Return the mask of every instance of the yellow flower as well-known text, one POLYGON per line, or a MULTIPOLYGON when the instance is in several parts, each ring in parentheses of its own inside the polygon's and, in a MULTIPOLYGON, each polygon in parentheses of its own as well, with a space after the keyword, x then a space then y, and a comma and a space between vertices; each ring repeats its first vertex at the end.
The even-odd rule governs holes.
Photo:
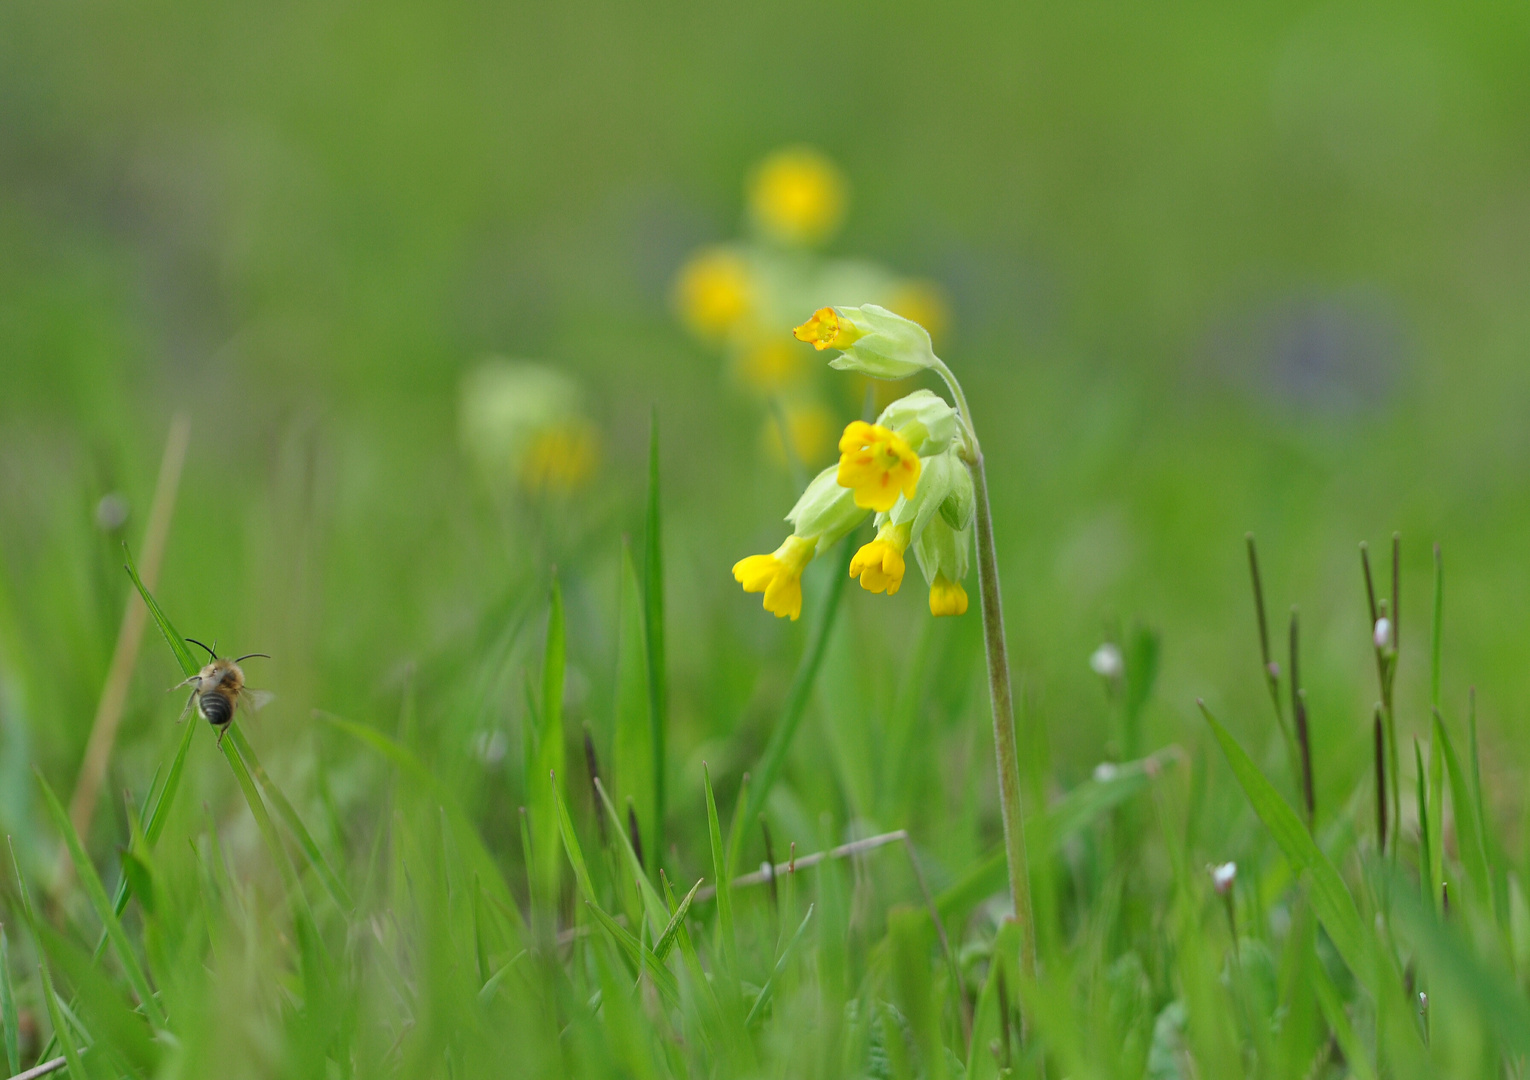
POLYGON ((819 351, 832 348, 842 350, 847 349, 864 335, 863 331, 847 320, 841 319, 833 307, 825 307, 817 310, 809 320, 793 330, 793 334, 798 340, 811 343, 819 351))
POLYGON ((850 576, 860 578, 861 586, 868 591, 875 593, 885 592, 890 596, 898 592, 905 570, 904 552, 909 542, 912 523, 896 525, 889 522, 882 525, 873 541, 862 546, 852 559, 849 570, 850 576))
POLYGON ((680 314, 691 330, 700 337, 713 340, 725 337, 748 313, 751 307, 753 290, 748 264, 736 253, 726 249, 715 248, 704 250, 692 257, 680 271, 675 288, 675 300, 680 314))
POLYGON ((810 402, 788 402, 782 405, 780 414, 767 417, 762 428, 762 441, 768 454, 780 464, 785 465, 789 460, 782 443, 783 421, 792 459, 810 466, 822 461, 825 452, 831 444, 834 421, 829 411, 819 403, 810 402))
POLYGON ((921 468, 920 459, 902 437, 882 426, 855 421, 848 425, 839 442, 841 454, 837 475, 840 486, 852 489, 856 506, 881 512, 892 509, 900 493, 911 500, 914 496, 921 468))
POLYGON ((932 616, 951 616, 965 614, 968 608, 968 597, 963 587, 959 582, 951 581, 942 574, 937 574, 929 594, 929 602, 932 616))
POLYGON ((941 287, 932 282, 920 280, 909 280, 900 284, 887 306, 891 310, 920 325, 929 332, 932 338, 941 338, 949 323, 949 306, 941 287))
POLYGON ((795 342, 780 337, 772 336, 758 342, 737 355, 736 370, 741 380, 752 390, 768 395, 777 393, 788 387, 802 382, 810 369, 807 352, 795 342))
POLYGON ((802 602, 801 573, 814 556, 817 541, 792 535, 772 554, 750 556, 737 562, 732 569, 733 575, 748 593, 764 592, 763 608, 778 617, 788 617, 794 621, 800 616, 802 602))
POLYGON ((558 491, 565 492, 581 487, 594 470, 598 456, 598 439, 593 426, 586 421, 572 420, 537 431, 529 440, 519 467, 519 481, 528 492, 537 493, 558 491))
POLYGON ((778 151, 766 159, 756 171, 749 188, 749 206, 754 221, 766 235, 782 243, 794 245, 811 245, 825 240, 836 231, 844 216, 847 184, 842 174, 830 160, 812 148, 799 147, 778 151))

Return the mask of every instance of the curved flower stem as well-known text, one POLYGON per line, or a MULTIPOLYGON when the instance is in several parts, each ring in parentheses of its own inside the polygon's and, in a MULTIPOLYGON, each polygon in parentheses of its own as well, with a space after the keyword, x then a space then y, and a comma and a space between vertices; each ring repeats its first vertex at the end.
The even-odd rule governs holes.
POLYGON ((1012 901, 1021 930, 1021 971, 1030 980, 1036 977, 1036 942, 1020 792, 1020 780, 1011 683, 990 504, 983 456, 979 447, 966 398, 953 373, 941 362, 936 369, 951 391, 963 422, 966 445, 962 455, 972 475, 975 497, 976 542, 981 610, 983 623, 1002 818, 1012 901))

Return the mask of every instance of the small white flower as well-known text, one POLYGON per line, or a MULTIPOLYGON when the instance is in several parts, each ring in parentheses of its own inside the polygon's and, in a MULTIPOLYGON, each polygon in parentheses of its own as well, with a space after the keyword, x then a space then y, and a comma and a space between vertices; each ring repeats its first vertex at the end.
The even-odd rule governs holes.
POLYGON ((122 528, 129 516, 130 506, 125 496, 116 492, 105 494, 98 502, 95 511, 95 519, 98 528, 105 532, 114 532, 122 528))
POLYGON ((1391 627, 1390 620, 1384 616, 1376 621, 1373 634, 1374 643, 1377 649, 1385 648, 1390 642, 1391 627))
POLYGON ((1118 768, 1114 763, 1108 762, 1102 762, 1097 765, 1093 771, 1093 779, 1097 782, 1104 783, 1112 780, 1118 775, 1118 768))
POLYGON ((1227 895, 1232 888, 1236 878, 1237 868, 1235 862, 1228 862, 1210 868, 1213 885, 1216 892, 1220 895, 1227 895))
POLYGON ((1091 669, 1097 674, 1106 679, 1115 680, 1120 678, 1124 671, 1124 661, 1120 650, 1115 644, 1107 642, 1099 646, 1092 654, 1089 661, 1091 669))
POLYGON ((474 740, 474 753, 484 765, 495 765, 504 758, 508 749, 508 740, 502 731, 479 731, 474 740))

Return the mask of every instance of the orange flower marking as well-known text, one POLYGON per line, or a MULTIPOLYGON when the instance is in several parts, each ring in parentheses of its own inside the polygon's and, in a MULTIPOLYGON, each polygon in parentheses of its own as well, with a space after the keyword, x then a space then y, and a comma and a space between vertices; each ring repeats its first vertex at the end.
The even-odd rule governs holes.
POLYGON ((882 426, 855 421, 848 425, 839 442, 841 455, 836 478, 840 486, 853 489, 855 505, 880 512, 891 510, 900 495, 913 499, 921 469, 920 460, 902 437, 882 426))
POLYGON ((799 340, 813 344, 814 348, 820 351, 831 348, 842 350, 847 349, 865 334, 847 320, 841 319, 833 307, 818 309, 808 321, 794 329, 793 334, 799 340))

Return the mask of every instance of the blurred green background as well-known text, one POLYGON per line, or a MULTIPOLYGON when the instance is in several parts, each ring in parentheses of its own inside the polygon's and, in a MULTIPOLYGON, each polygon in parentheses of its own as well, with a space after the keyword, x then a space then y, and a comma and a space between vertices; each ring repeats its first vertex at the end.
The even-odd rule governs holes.
MULTIPOLYGON (((996 5, 637 5, 18 2, 0 11, 0 827, 26 831, 30 762, 70 789, 128 593, 117 543, 140 540, 171 413, 192 415, 191 452, 157 593, 182 632, 277 657, 251 677, 279 695, 251 731, 276 773, 300 789, 319 747, 314 708, 393 727, 409 686, 421 688, 420 726, 464 759, 497 730, 517 754, 522 668, 535 670, 542 600, 555 562, 570 600, 571 716, 608 738, 620 536, 640 547, 650 408, 662 430, 676 802, 694 811, 703 756, 735 782, 767 738, 808 624, 773 621, 729 579, 734 560, 778 543, 792 479, 760 449, 758 406, 732 386, 717 353, 687 336, 669 301, 675 273, 695 248, 739 235, 748 171, 777 146, 808 142, 838 162, 853 187, 846 225, 831 247, 942 285, 951 315, 938 346, 971 393, 990 464, 1012 651, 1065 785, 1111 754, 1107 701, 1086 659, 1110 629, 1140 621, 1162 633, 1163 668, 1147 741, 1199 743, 1198 694, 1280 761, 1259 672, 1242 536, 1259 535, 1271 611, 1302 605, 1319 787, 1346 792, 1367 761, 1374 674, 1356 543, 1403 533, 1402 683, 1423 701, 1431 542, 1443 543, 1447 582, 1445 693, 1454 716, 1478 685, 1490 792, 1513 792, 1526 761, 1526 559, 1530 312, 1530 16, 1517 4, 996 5), (526 502, 483 482, 458 445, 457 410, 462 374, 488 354, 539 359, 577 378, 600 430, 600 468, 578 496, 526 502), (450 709, 451 687, 472 677, 495 687, 486 710, 450 709), (97 526, 97 500, 117 491, 132 509, 121 532, 97 526)), ((945 695, 929 707, 932 771, 948 804, 997 825, 967 784, 991 785, 976 615, 932 625, 920 588, 890 600, 853 590, 793 773, 804 807, 854 818, 874 803, 812 787, 826 760, 845 793, 921 642, 936 655, 945 695)), ((172 737, 174 662, 149 631, 106 791, 142 786, 172 737)), ((938 822, 940 807, 896 802, 883 826, 938 822)), ((853 389, 838 396, 837 425, 859 414, 853 389)), ((204 798, 227 782, 202 762, 204 798)), ((1404 709, 1402 731, 1423 731, 1425 714, 1404 709)))

